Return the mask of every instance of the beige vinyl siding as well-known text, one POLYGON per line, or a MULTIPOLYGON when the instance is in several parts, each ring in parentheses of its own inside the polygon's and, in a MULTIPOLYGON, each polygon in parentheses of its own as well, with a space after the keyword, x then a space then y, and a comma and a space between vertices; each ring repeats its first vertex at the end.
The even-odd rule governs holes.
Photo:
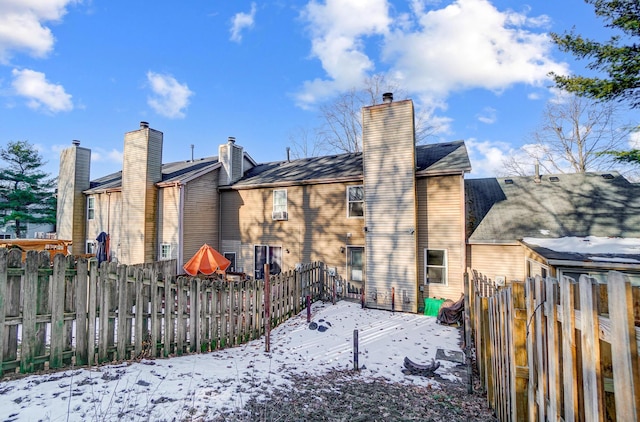
POLYGON ((434 176, 418 179, 417 183, 418 189, 418 279, 422 289, 421 300, 424 301, 424 297, 436 297, 457 300, 464 289, 465 253, 464 220, 464 198, 463 179, 462 175, 451 175, 447 176, 434 176), (447 284, 425 284, 425 262, 424 249, 447 250, 447 284))
POLYGON ((363 156, 365 211, 365 243, 366 303, 371 308, 392 309, 392 288, 395 288, 395 309, 416 312, 418 307, 416 268, 416 245, 415 150, 413 116, 413 103, 409 101, 401 101, 364 108, 362 112, 363 118, 363 156))
POLYGON ((60 158, 60 166, 57 199, 57 235, 59 239, 70 240, 76 245, 81 245, 80 250, 72 248, 72 253, 84 253, 84 248, 86 236, 86 198, 82 192, 90 187, 89 181, 91 152, 89 149, 73 146, 62 150, 60 158))
POLYGON ((126 133, 125 138, 123 157, 122 186, 124 207, 127 211, 127 223, 122 241, 122 248, 123 264, 133 264, 153 261, 156 257, 157 211, 157 189, 155 184, 161 180, 162 145, 162 133, 147 127, 139 130, 126 133))
MULTIPOLYGON (((121 257, 118 254, 118 245, 119 247, 122 232, 123 220, 121 216, 121 212, 122 196, 120 191, 109 192, 109 193, 104 192, 85 196, 93 196, 95 200, 95 211, 93 220, 87 220, 86 229, 86 240, 94 241, 103 230, 110 236, 110 256, 120 261, 121 257)), ((84 245, 82 252, 84 254, 84 245)))
POLYGON ((180 186, 176 185, 175 186, 165 187, 159 190, 159 202, 158 245, 158 255, 156 259, 160 260, 161 251, 160 244, 171 244, 171 254, 170 258, 178 258, 179 232, 179 214, 180 186))
MULTIPOLYGON (((222 214, 222 232, 221 243, 224 247, 225 252, 237 252, 237 266, 242 268, 248 274, 252 275, 254 270, 254 245, 282 246, 283 250, 282 263, 283 270, 293 269, 296 263, 319 260, 324 262, 330 267, 336 267, 340 275, 345 276, 346 255, 340 252, 340 247, 347 247, 347 233, 351 233, 348 244, 364 246, 363 219, 347 218, 346 183, 323 184, 287 187, 288 220, 275 222, 272 218, 273 202, 273 188, 267 188, 227 191, 221 194, 222 214), (230 247, 237 247, 236 240, 240 241, 240 250, 229 250, 230 247)), ((362 184, 358 181, 351 184, 362 184)))
POLYGON ((217 186, 218 188, 218 171, 213 171, 188 182, 184 187, 183 232, 183 237, 182 241, 183 249, 183 264, 187 262, 197 251, 202 245, 206 243, 218 250, 218 221, 219 215, 217 186))
POLYGON ((525 276, 525 257, 524 248, 520 245, 495 245, 491 244, 475 245, 469 245, 469 265, 470 270, 475 270, 494 281, 496 276, 505 276, 507 281, 520 280, 524 280, 525 276))

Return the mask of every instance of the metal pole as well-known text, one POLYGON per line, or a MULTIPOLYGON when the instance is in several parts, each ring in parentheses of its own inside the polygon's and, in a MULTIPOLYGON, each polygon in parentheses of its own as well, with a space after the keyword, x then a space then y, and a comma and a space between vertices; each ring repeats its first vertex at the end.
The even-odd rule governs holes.
POLYGON ((265 296, 264 300, 265 310, 264 312, 265 316, 265 352, 270 352, 270 321, 271 299, 270 287, 269 270, 269 264, 264 264, 264 276, 265 290, 264 294, 265 296))
POLYGON ((392 313, 395 312, 395 287, 392 287, 391 296, 391 305, 392 313))
POLYGON ((359 360, 358 339, 358 331, 356 328, 353 333, 353 355, 354 369, 355 371, 359 371, 359 363, 358 358, 359 360))
POLYGON ((308 324, 311 320, 311 299, 310 295, 307 295, 306 298, 307 316, 307 322, 308 324))

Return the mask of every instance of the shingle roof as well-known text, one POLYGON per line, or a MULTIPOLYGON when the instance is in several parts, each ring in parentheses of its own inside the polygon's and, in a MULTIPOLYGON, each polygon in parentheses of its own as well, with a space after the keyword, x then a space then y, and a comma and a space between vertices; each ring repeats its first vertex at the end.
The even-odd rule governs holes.
MULTIPOLYGON (((176 182, 187 179, 191 175, 208 167, 218 163, 218 156, 214 157, 209 157, 193 160, 167 163, 162 165, 162 178, 161 182, 165 183, 176 182)), ((111 189, 116 189, 122 187, 122 170, 94 180, 90 182, 90 188, 84 193, 94 193, 100 191, 111 189)))
MULTIPOLYGON (((260 164, 248 171, 245 176, 233 185, 234 188, 253 188, 261 186, 319 183, 340 180, 361 180, 363 176, 363 170, 362 153, 348 153, 343 154, 260 164)), ((421 175, 462 172, 468 172, 471 168, 466 148, 463 141, 422 145, 416 146, 417 174, 421 175)))
POLYGON ((467 231, 470 243, 509 243, 527 237, 543 237, 556 238, 569 236, 630 237, 640 237, 640 186, 630 182, 613 171, 612 178, 604 177, 607 173, 562 174, 542 177, 541 183, 535 183, 533 176, 465 180, 467 215, 467 231), (558 181, 550 181, 555 177, 558 181))

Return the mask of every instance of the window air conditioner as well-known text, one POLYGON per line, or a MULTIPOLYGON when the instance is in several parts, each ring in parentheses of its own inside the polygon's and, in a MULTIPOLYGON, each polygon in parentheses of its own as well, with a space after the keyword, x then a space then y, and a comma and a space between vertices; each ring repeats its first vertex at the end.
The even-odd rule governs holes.
POLYGON ((272 215, 272 219, 275 220, 288 220, 288 213, 285 211, 280 211, 276 212, 273 212, 272 215))

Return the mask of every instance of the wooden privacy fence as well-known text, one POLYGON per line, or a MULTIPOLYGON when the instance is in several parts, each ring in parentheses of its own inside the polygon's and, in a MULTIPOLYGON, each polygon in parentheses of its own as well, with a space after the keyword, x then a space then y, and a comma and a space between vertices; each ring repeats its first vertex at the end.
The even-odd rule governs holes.
POLYGON ((269 327, 274 327, 301 311, 306 305, 306 295, 313 300, 330 299, 336 279, 328 274, 322 263, 303 264, 299 269, 270 277, 269 313, 265 312, 265 281, 257 280, 231 282, 175 275, 175 260, 132 266, 103 263, 99 269, 95 260, 56 255, 51 266, 49 253, 30 251, 22 264, 20 251, 10 251, 0 248, 0 374, 18 371, 28 373, 47 368, 58 368, 70 365, 90 365, 95 363, 208 351, 240 344, 259 337, 265 332, 265 314, 270 316, 269 327))
POLYGON ((606 284, 598 284, 596 279, 582 275, 578 282, 568 277, 557 280, 553 277, 529 279, 525 282, 514 282, 488 296, 480 294, 483 283, 491 282, 475 274, 472 286, 475 295, 473 309, 475 344, 480 375, 486 389, 488 401, 501 421, 543 421, 547 420, 582 421, 640 421, 640 354, 640 288, 632 286, 623 273, 609 272, 606 284))

